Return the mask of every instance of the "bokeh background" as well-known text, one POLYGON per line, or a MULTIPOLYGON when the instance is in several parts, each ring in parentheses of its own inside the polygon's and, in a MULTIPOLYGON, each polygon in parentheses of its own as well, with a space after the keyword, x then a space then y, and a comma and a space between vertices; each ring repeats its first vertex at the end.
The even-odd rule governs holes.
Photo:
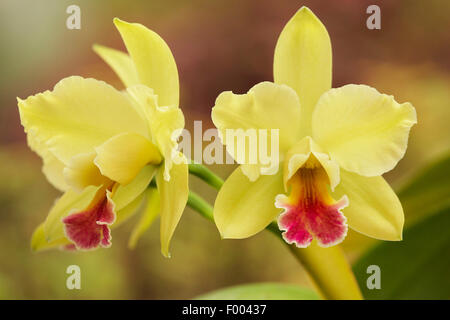
MULTIPOLYGON (((121 89, 120 81, 92 50, 92 44, 97 43, 125 50, 112 21, 114 16, 130 22, 140 22, 160 34, 170 46, 178 65, 181 85, 181 105, 186 118, 186 127, 191 128, 194 120, 203 120, 203 128, 212 127, 210 111, 218 94, 226 89, 242 94, 259 81, 272 80, 273 52, 278 35, 289 18, 303 5, 308 5, 327 27, 333 46, 333 87, 351 83, 365 83, 385 93, 393 94, 399 102, 411 101, 418 111, 419 124, 413 128, 407 153, 395 170, 385 176, 395 186, 399 186, 418 170, 450 149, 450 107, 449 103, 450 71, 450 2, 437 0, 379 1, 351 0, 333 1, 206 0, 94 1, 72 1, 1 0, 0 6, 0 299, 170 299, 191 298, 208 291, 227 286, 258 281, 286 282, 306 286, 310 285, 304 271, 282 243, 265 231, 247 240, 221 240, 214 225, 189 209, 185 211, 172 243, 172 259, 161 257, 159 246, 159 227, 157 221, 141 240, 136 250, 129 250, 126 245, 130 231, 137 216, 115 231, 112 248, 85 253, 54 251, 32 254, 29 243, 33 230, 45 217, 58 193, 45 179, 41 171, 41 160, 27 147, 17 108, 16 97, 22 98, 52 88, 60 79, 74 74, 104 80, 121 89), (379 4, 383 21, 381 30, 367 30, 365 9, 371 4, 379 4), (81 267, 82 290, 66 290, 66 267, 74 263, 81 267), (67 8, 72 3, 81 7, 81 30, 68 30, 65 25, 67 8)), ((345 245, 350 260, 356 259, 366 246, 365 238, 352 235, 345 245)), ((212 202, 215 192, 193 178, 192 188, 212 202)), ((235 168, 229 165, 211 168, 224 178, 235 168)))

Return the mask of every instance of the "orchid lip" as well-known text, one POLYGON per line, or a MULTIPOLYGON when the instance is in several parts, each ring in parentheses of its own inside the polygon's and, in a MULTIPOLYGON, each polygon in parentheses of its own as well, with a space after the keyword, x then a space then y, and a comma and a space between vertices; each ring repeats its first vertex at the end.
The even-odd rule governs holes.
POLYGON ((283 238, 289 243, 301 248, 307 248, 315 238, 319 246, 323 247, 327 247, 335 245, 343 241, 347 233, 348 227, 346 221, 346 217, 342 214, 341 210, 349 204, 347 196, 343 196, 339 201, 335 201, 330 195, 328 189, 328 177, 325 171, 315 159, 311 158, 293 175, 289 182, 291 189, 289 196, 281 194, 277 196, 275 206, 284 209, 278 219, 278 226, 283 232, 283 238))
POLYGON ((89 208, 83 211, 74 213, 62 219, 64 226, 65 233, 68 239, 72 241, 76 248, 82 250, 91 250, 100 247, 106 248, 111 246, 111 231, 109 226, 115 221, 114 205, 105 192, 102 197, 93 205, 89 208))

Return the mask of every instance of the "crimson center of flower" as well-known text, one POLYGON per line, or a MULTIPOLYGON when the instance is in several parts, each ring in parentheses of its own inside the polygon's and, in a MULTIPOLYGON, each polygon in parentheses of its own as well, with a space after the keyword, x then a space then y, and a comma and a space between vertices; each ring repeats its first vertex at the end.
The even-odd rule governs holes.
POLYGON ((73 242, 78 249, 87 250, 97 248, 98 246, 107 247, 111 246, 111 232, 109 226, 115 221, 114 205, 103 190, 100 190, 100 195, 89 208, 81 212, 74 213, 64 218, 62 221, 64 223, 66 236, 73 242))
POLYGON ((289 243, 295 243, 297 247, 307 248, 315 237, 319 246, 328 247, 341 242, 345 237, 348 229, 345 216, 342 214, 341 210, 348 205, 348 199, 344 196, 337 202, 331 197, 329 189, 329 179, 326 172, 314 156, 312 154, 304 165, 295 173, 289 181, 290 191, 289 196, 278 194, 275 205, 285 210, 279 217, 278 222, 279 228, 283 231, 283 238, 289 243))

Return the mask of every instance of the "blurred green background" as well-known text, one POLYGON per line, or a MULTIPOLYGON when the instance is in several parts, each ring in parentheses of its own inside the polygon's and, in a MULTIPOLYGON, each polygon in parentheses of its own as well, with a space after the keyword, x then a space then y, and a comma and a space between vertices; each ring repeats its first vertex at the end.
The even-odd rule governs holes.
MULTIPOLYGON (((377 88, 381 92, 394 95, 399 102, 411 101, 417 111, 419 123, 413 127, 407 154, 394 171, 385 176, 394 187, 400 187, 419 170, 447 152, 450 145, 449 59, 450 53, 450 1, 381 1, 350 0, 342 1, 194 0, 108 1, 71 1, 1 0, 0 6, 0 299, 83 299, 169 299, 192 298, 205 292, 227 286, 251 282, 269 281, 311 286, 304 271, 282 243, 266 231, 246 240, 221 240, 215 226, 187 208, 172 241, 172 259, 161 257, 159 246, 159 226, 156 222, 142 239, 135 250, 129 250, 126 245, 135 217, 113 233, 112 248, 85 253, 51 251, 34 254, 29 248, 30 237, 35 227, 44 219, 58 192, 48 184, 40 170, 41 161, 27 146, 17 110, 16 97, 22 98, 52 88, 63 77, 78 75, 104 80, 121 89, 119 80, 91 49, 94 42, 125 50, 120 38, 112 23, 113 16, 131 22, 140 22, 161 35, 171 47, 179 69, 181 88, 181 106, 185 115, 187 128, 191 128, 194 120, 203 120, 203 130, 211 126, 210 111, 218 94, 228 89, 241 94, 258 82, 272 79, 273 52, 278 35, 289 18, 303 5, 309 6, 327 27, 333 46, 333 87, 351 83, 364 83, 377 88), (82 290, 67 290, 66 285, 66 267, 72 264, 81 266, 82 290), (373 3, 381 7, 381 30, 367 30, 365 9, 373 3), (81 7, 81 30, 68 30, 65 25, 67 8, 72 3, 81 7)), ((344 246, 350 259, 354 262, 373 241, 351 233, 344 246)), ((215 192, 192 177, 192 188, 212 202, 215 192)), ((234 169, 232 165, 211 168, 224 178, 234 169)), ((449 232, 436 224, 431 233, 449 232)), ((448 185, 442 195, 450 199, 448 185)), ((423 250, 427 251, 427 240, 423 239, 423 250)), ((441 285, 449 284, 449 274, 441 285)), ((450 170, 447 162, 443 169, 450 170)), ((396 270, 407 267, 399 265, 396 270)))

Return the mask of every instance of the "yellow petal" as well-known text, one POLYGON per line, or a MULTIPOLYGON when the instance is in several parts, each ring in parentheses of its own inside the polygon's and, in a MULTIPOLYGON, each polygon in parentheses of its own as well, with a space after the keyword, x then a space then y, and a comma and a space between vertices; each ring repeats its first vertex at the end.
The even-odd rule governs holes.
POLYGON ((27 141, 30 148, 34 151, 42 158, 43 162, 42 172, 43 172, 49 182, 57 189, 64 192, 70 188, 66 182, 63 172, 64 168, 64 164, 58 159, 48 149, 44 143, 40 143, 30 132, 27 136, 27 141))
POLYGON ((189 190, 188 183, 188 168, 187 161, 176 164, 173 165, 170 171, 170 179, 168 182, 164 177, 164 168, 159 168, 156 178, 157 185, 160 196, 160 203, 161 209, 160 213, 161 217, 160 233, 161 243, 161 252, 165 257, 169 257, 170 255, 169 251, 170 241, 183 212, 187 202, 189 190))
POLYGON ((390 240, 394 241, 402 239, 402 232, 404 221, 404 216, 402 206, 397 196, 382 176, 370 177, 364 177, 352 172, 341 170, 341 183, 337 186, 333 195, 337 198, 347 194, 349 201, 349 206, 343 209, 343 213, 347 218, 348 226, 354 230, 371 237, 383 240, 390 240))
POLYGON ((156 167, 152 165, 146 165, 130 183, 125 185, 118 185, 117 189, 114 189, 111 199, 114 202, 116 211, 118 212, 127 206, 135 199, 146 190, 156 172, 156 167))
POLYGON ((66 180, 67 184, 79 191, 90 185, 98 186, 110 183, 109 179, 102 175, 99 170, 97 166, 93 163, 96 156, 95 151, 90 153, 80 154, 73 157, 68 164, 64 169, 64 176, 66 180))
POLYGON ((63 174, 64 170, 64 164, 59 160, 49 151, 45 156, 42 156, 43 160, 43 164, 42 171, 46 177, 49 182, 56 188, 61 191, 66 191, 70 188, 65 179, 63 174))
POLYGON ((94 161, 102 174, 107 177, 122 184, 129 184, 146 164, 159 164, 162 159, 157 147, 147 139, 141 135, 133 133, 124 133, 111 138, 100 146, 96 148, 97 155, 94 161))
POLYGON ((279 214, 281 210, 275 207, 275 197, 279 194, 284 193, 283 186, 283 175, 281 170, 275 175, 261 175, 256 181, 252 182, 247 178, 239 167, 229 176, 220 190, 216 199, 214 206, 214 219, 222 238, 228 238, 239 239, 249 237, 261 231, 275 219, 279 214))
POLYGON ((272 129, 278 130, 279 140, 279 162, 282 155, 299 139, 300 106, 297 95, 292 89, 284 85, 279 85, 269 82, 262 82, 251 88, 247 94, 234 94, 230 91, 221 93, 216 100, 212 113, 212 119, 219 132, 222 143, 226 145, 228 152, 237 162, 244 165, 241 170, 253 181, 258 177, 260 169, 267 168, 269 164, 263 164, 260 155, 260 147, 265 139, 267 148, 265 154, 271 156, 272 129), (259 133, 260 128, 268 134, 263 136, 259 133), (250 129, 254 132, 247 131, 249 138, 245 138, 245 132, 250 129), (238 141, 243 141, 247 141, 244 145, 238 141), (249 168, 253 164, 256 169, 249 168), (239 146, 246 146, 240 150, 239 146), (243 140, 238 139, 238 134, 243 140), (250 170, 254 173, 249 174, 250 170))
POLYGON ((284 173, 283 178, 285 189, 287 191, 287 184, 289 180, 306 162, 312 154, 319 162, 324 169, 330 181, 330 186, 333 191, 340 181, 339 168, 337 163, 333 160, 313 141, 311 137, 307 136, 301 140, 287 152, 284 164, 284 173))
POLYGON ((114 22, 121 35, 135 66, 141 83, 153 89, 158 96, 159 105, 166 106, 173 105, 178 107, 179 101, 179 84, 177 67, 173 56, 169 47, 159 35, 140 24, 136 23, 128 23, 119 19, 115 18, 114 22))
POLYGON ((157 216, 160 210, 160 199, 158 191, 156 188, 149 188, 146 192, 146 205, 141 217, 139 221, 133 230, 129 240, 128 245, 131 248, 135 248, 139 239, 150 226, 157 216))
POLYGON ((126 88, 140 83, 136 69, 133 61, 129 55, 123 52, 114 49, 99 45, 94 45, 93 48, 96 53, 112 68, 124 84, 126 88))
POLYGON ((302 108, 300 123, 298 123, 301 129, 302 136, 311 134, 311 116, 314 108, 319 98, 323 93, 331 88, 332 70, 332 60, 331 43, 327 30, 317 17, 306 7, 302 7, 290 20, 286 25, 280 35, 276 46, 274 58, 274 79, 275 83, 284 84, 288 85, 296 91, 299 97, 302 108))
POLYGON ((68 163, 73 156, 82 153, 94 152, 94 148, 115 135, 125 132, 132 132, 148 136, 147 122, 139 116, 128 97, 102 81, 74 76, 62 80, 57 84, 52 92, 48 91, 29 97, 25 100, 19 100, 19 108, 21 120, 26 132, 35 139, 40 147, 51 151, 61 162, 68 163))
POLYGON ((415 108, 409 103, 398 104, 392 96, 381 94, 373 88, 363 85, 347 85, 340 88, 330 90, 322 96, 315 109, 312 122, 313 128, 313 137, 316 142, 329 153, 332 158, 337 161, 342 168, 366 176, 378 176, 394 168, 397 163, 403 156, 406 150, 410 128, 417 122, 415 108))
POLYGON ((33 233, 31 241, 31 247, 32 251, 40 251, 62 246, 70 244, 71 242, 64 237, 56 239, 50 242, 48 242, 45 236, 44 228, 44 224, 42 223, 37 227, 33 233))
POLYGON ((74 212, 81 211, 88 207, 96 198, 99 192, 105 192, 101 190, 101 186, 89 186, 79 193, 71 189, 70 189, 58 199, 57 199, 45 221, 43 228, 47 242, 51 242, 57 239, 65 237, 63 225, 61 219, 74 212))
POLYGON ((157 97, 153 92, 153 90, 143 85, 138 85, 127 89, 127 91, 134 101, 137 109, 140 109, 142 113, 147 117, 149 123, 152 141, 159 149, 164 158, 165 164, 164 178, 168 181, 170 177, 169 173, 172 166, 172 161, 178 161, 177 156, 178 155, 177 148, 178 145, 177 140, 181 133, 184 126, 184 117, 182 111, 177 107, 173 106, 158 106, 157 97))

